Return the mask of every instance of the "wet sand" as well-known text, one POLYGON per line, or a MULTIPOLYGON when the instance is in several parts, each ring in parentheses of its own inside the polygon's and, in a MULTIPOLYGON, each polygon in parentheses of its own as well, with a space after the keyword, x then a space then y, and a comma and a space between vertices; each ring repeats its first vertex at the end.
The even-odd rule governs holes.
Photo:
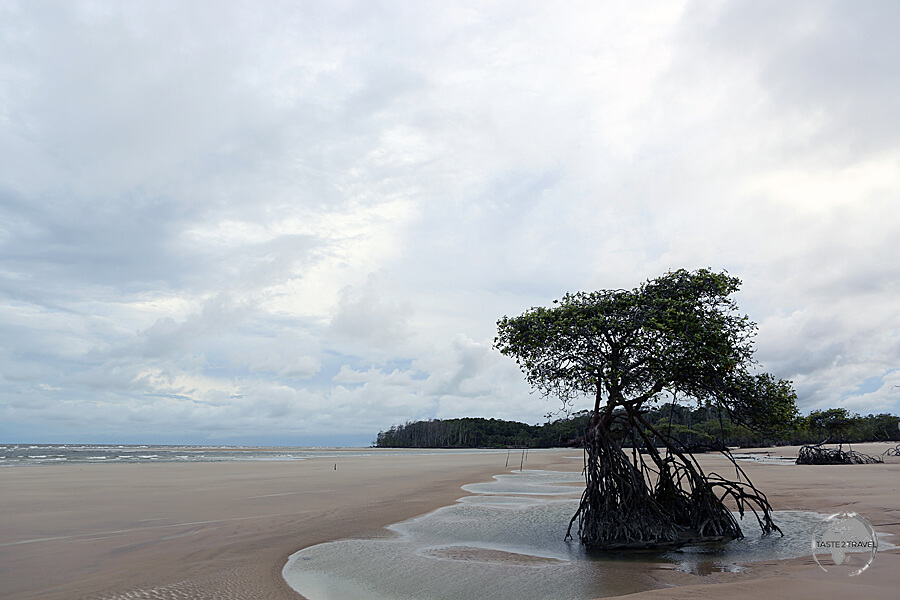
MULTIPOLYGON (((0 597, 12 600, 29 598, 56 599, 287 599, 300 597, 281 580, 281 570, 290 554, 306 546, 340 538, 385 535, 383 527, 448 505, 464 494, 461 484, 491 480, 491 476, 519 468, 516 459, 505 469, 506 452, 495 454, 450 454, 323 458, 303 461, 17 467, 0 469, 0 597)), ((868 598, 897 598, 900 585, 900 551, 881 552, 867 572, 851 580, 837 579, 821 571, 811 557, 752 565, 747 573, 720 573, 704 576, 659 570, 660 585, 678 586, 626 596, 635 600, 674 598, 842 598, 862 594, 868 598)), ((852 510, 864 516, 879 530, 897 535, 892 541, 900 544, 900 458, 888 458, 884 465, 798 467, 742 461, 741 465, 778 510, 806 510, 829 513, 852 510)), ((580 470, 579 450, 529 451, 526 469, 580 470)), ((712 454, 701 458, 704 466, 725 474, 726 461, 712 454)), ((796 457, 797 447, 761 451, 796 457)), ((888 445, 853 447, 879 455, 888 445)))
MULTIPOLYGON (((300 597, 283 582, 280 571, 290 555, 302 547, 351 536, 385 535, 382 527, 446 506, 465 494, 459 487, 505 471, 506 452, 498 453, 321 458, 301 461, 72 465, 0 468, 0 598, 11 600, 39 598, 43 600, 103 599, 280 600, 300 597)), ((529 452, 527 467, 572 470, 572 451, 529 452)))

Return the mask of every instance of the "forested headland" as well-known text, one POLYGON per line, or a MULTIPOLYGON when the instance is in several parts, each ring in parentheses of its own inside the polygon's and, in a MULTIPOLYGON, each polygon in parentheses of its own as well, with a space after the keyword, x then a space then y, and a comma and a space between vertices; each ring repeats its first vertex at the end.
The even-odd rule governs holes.
MULTIPOLYGON (((900 441, 900 417, 886 413, 861 416, 840 408, 816 411, 785 424, 776 433, 760 434, 731 422, 726 412, 714 407, 693 408, 677 404, 670 404, 648 410, 646 418, 652 426, 672 436, 686 446, 714 446, 720 443, 732 447, 751 447, 815 443, 830 438, 836 442, 900 441)), ((389 448, 495 448, 518 447, 536 448, 582 446, 581 437, 590 417, 589 411, 582 411, 563 418, 536 425, 497 419, 472 418, 420 420, 394 426, 378 433, 374 446, 389 448)))

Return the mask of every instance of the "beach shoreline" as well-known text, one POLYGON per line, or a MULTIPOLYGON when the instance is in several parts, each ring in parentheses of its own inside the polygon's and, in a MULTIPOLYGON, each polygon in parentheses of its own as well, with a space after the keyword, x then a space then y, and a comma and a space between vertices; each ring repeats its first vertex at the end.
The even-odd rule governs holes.
MULTIPOLYGON (((351 537, 388 536, 385 527, 451 504, 467 493, 460 487, 519 469, 519 457, 514 450, 506 467, 507 453, 446 452, 316 458, 300 461, 74 465, 0 469, 0 597, 16 600, 27 598, 105 600, 124 598, 227 598, 282 599, 301 598, 282 580, 281 571, 291 554, 315 544, 351 537)), ((852 509, 870 520, 878 530, 900 536, 900 508, 896 489, 900 483, 900 460, 894 458, 881 465, 800 467, 749 461, 739 463, 778 510, 809 510, 828 514, 852 509)), ((834 581, 809 558, 750 565, 745 573, 719 573, 703 576, 660 571, 660 585, 678 586, 626 596, 638 600, 689 597, 794 598, 837 598, 861 592, 872 598, 894 598, 899 579, 900 551, 880 552, 869 571, 851 581, 834 581)), ((580 472, 580 449, 529 450, 525 468, 580 472)), ((725 470, 727 461, 713 454, 699 456, 704 468, 725 470)), ((788 447, 757 450, 787 456, 798 449, 788 447)), ((854 448, 879 454, 889 446, 875 444, 854 448)))

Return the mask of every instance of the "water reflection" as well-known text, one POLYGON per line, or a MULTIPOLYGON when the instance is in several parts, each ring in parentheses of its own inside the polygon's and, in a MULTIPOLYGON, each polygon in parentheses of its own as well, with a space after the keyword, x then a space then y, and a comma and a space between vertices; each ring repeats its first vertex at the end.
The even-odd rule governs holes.
POLYGON ((716 547, 692 547, 661 553, 586 554, 579 543, 563 539, 584 484, 580 473, 526 471, 494 477, 494 481, 463 486, 472 495, 461 499, 455 504, 388 528, 397 534, 391 539, 338 541, 308 548, 293 555, 283 571, 287 583, 310 600, 326 600, 351 597, 372 600, 490 598, 497 600, 591 598, 627 594, 661 587, 655 576, 663 568, 699 574, 740 570, 739 563, 797 557, 810 554, 810 534, 825 515, 795 511, 775 513, 775 520, 786 536, 762 536, 752 515, 741 522, 747 538, 716 547))

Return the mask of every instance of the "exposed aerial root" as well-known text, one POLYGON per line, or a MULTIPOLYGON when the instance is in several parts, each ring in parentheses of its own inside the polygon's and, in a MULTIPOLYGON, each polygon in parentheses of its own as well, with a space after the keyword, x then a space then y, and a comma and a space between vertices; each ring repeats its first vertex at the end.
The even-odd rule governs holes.
POLYGON ((721 450, 735 468, 735 479, 728 479, 715 473, 705 474, 690 452, 677 440, 654 429, 637 410, 627 410, 615 416, 609 428, 594 425, 585 435, 585 470, 586 488, 577 511, 570 522, 565 538, 572 539, 572 528, 577 520, 579 539, 586 548, 599 550, 677 547, 691 543, 726 541, 743 537, 739 524, 724 502, 727 497, 732 499, 742 517, 747 509, 753 512, 763 532, 780 531, 771 518, 772 509, 764 494, 755 488, 727 450, 721 450), (617 441, 628 438, 630 454, 617 441))
POLYGON ((896 447, 890 448, 881 455, 886 456, 900 456, 900 445, 899 443, 896 447))
POLYGON ((800 465, 823 465, 846 464, 874 464, 883 463, 883 459, 850 450, 844 451, 841 443, 835 448, 829 448, 824 445, 831 440, 826 440, 817 444, 811 444, 802 446, 795 464, 800 465))

